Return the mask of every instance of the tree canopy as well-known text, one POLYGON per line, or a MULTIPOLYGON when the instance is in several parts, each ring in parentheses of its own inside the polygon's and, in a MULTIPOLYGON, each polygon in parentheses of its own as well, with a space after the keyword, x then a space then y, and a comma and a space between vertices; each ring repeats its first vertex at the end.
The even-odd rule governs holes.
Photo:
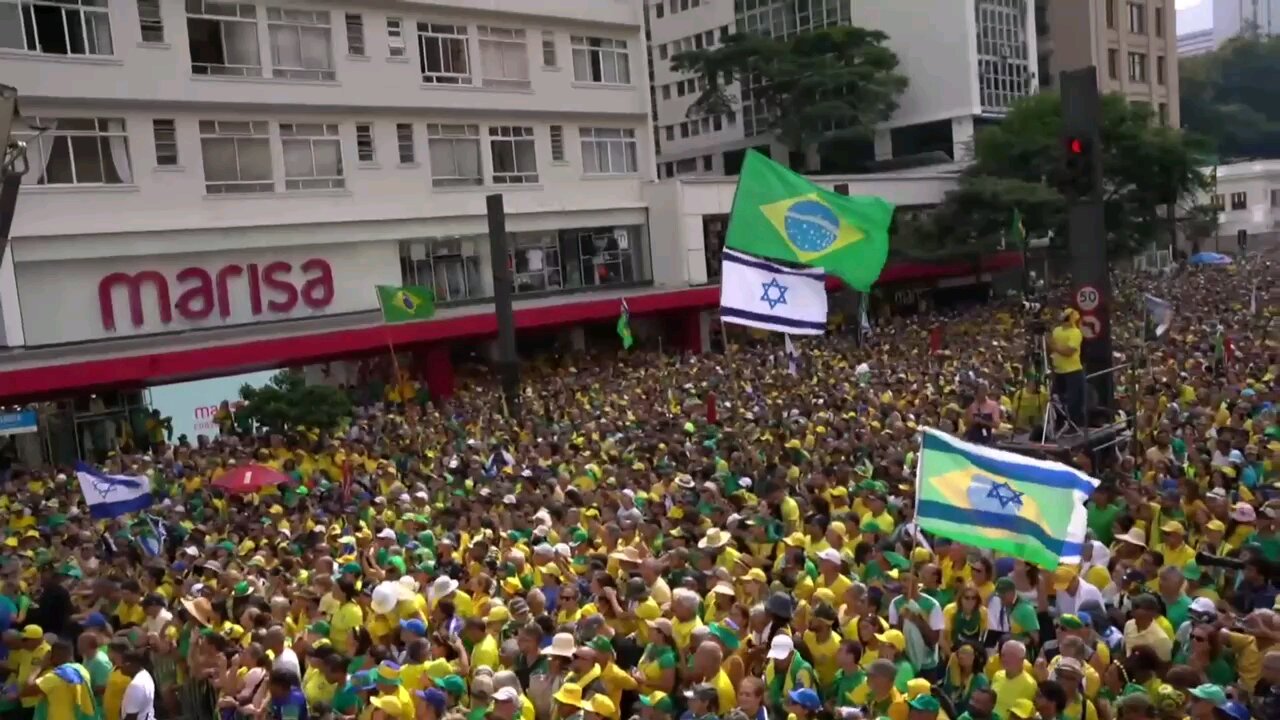
POLYGON ((236 410, 237 420, 246 416, 259 426, 280 432, 300 427, 309 427, 327 431, 334 429, 343 418, 352 416, 352 404, 350 398, 339 389, 325 385, 307 385, 300 371, 284 370, 273 376, 267 384, 257 388, 247 384, 240 389, 240 396, 246 403, 236 410))
MULTIPOLYGON (((913 227, 916 243, 935 248, 974 243, 987 246, 998 244, 1010 229, 1013 212, 1017 209, 1030 236, 1042 236, 1051 231, 1058 237, 1065 237, 1067 202, 1060 99, 1055 93, 1043 93, 1020 100, 1001 124, 981 129, 974 141, 975 161, 961 177, 959 188, 949 194, 924 228, 913 227)), ((1110 244, 1121 254, 1135 251, 1168 234, 1168 227, 1159 210, 1170 201, 1180 204, 1179 216, 1188 215, 1210 182, 1199 166, 1201 144, 1178 130, 1155 125, 1150 107, 1128 103, 1120 96, 1103 97, 1101 136, 1104 208, 1110 244)))
POLYGON ((738 100, 729 91, 735 82, 742 81, 750 86, 748 102, 762 101, 766 109, 786 108, 785 112, 768 112, 768 131, 795 152, 826 141, 852 137, 869 137, 875 125, 887 119, 897 109, 897 99, 908 84, 905 77, 897 73, 898 56, 884 44, 888 36, 878 31, 846 26, 816 30, 782 40, 751 34, 732 34, 718 47, 679 53, 672 57, 672 70, 700 75, 705 89, 690 107, 690 117, 728 112, 738 100))
POLYGON ((1243 158, 1280 158, 1280 92, 1276 91, 1275 73, 1280 66, 1280 37, 1240 37, 1230 41, 1212 53, 1181 59, 1179 64, 1181 123, 1184 128, 1208 138, 1219 157, 1224 159, 1243 158))

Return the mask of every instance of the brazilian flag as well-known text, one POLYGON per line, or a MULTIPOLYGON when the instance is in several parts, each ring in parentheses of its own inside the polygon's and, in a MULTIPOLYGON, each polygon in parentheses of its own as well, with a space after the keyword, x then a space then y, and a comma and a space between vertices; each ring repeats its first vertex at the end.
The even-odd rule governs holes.
POLYGON ((876 196, 846 196, 824 189, 752 149, 747 152, 738 181, 725 243, 726 247, 750 254, 823 269, 853 288, 866 292, 879 277, 888 255, 888 233, 895 206, 876 196))
POLYGON ((434 315, 434 295, 431 288, 420 286, 394 286, 378 285, 377 292, 384 322, 389 323, 397 323, 428 319, 434 315))

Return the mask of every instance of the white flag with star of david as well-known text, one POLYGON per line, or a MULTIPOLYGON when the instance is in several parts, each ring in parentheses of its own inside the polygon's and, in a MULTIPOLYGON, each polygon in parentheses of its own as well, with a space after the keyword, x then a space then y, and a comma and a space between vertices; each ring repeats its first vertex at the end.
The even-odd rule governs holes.
POLYGON ((797 335, 819 335, 825 333, 827 321, 827 297, 823 270, 814 268, 791 268, 725 248, 722 255, 721 316, 724 322, 797 335))

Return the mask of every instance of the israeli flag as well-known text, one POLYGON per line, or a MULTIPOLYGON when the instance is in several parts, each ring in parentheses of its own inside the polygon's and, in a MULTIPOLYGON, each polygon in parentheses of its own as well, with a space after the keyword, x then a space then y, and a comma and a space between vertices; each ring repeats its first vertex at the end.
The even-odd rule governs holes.
POLYGON ((824 272, 817 268, 794 269, 725 248, 722 256, 721 317, 724 322, 797 335, 820 335, 825 332, 827 320, 827 298, 824 272))
POLYGON ((110 519, 149 508, 153 503, 149 478, 145 476, 108 475, 82 462, 76 465, 75 470, 84 497, 89 507, 91 517, 98 519, 110 519))

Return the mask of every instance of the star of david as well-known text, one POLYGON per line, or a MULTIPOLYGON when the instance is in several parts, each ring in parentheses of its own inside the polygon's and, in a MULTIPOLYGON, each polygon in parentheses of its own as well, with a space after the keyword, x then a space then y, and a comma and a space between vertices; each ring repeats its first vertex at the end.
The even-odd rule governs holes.
POLYGON ((763 293, 760 300, 769 304, 770 310, 774 310, 778 305, 787 304, 786 293, 789 288, 779 283, 776 277, 772 277, 768 283, 762 283, 763 293))
POLYGON ((985 497, 996 500, 1000 505, 1002 510, 1012 506, 1020 507, 1024 504, 1022 499, 1025 493, 1015 490, 1008 483, 994 482, 985 497))
POLYGON ((96 478, 91 481, 96 492, 104 498, 108 497, 121 485, 108 479, 98 479, 96 478))

